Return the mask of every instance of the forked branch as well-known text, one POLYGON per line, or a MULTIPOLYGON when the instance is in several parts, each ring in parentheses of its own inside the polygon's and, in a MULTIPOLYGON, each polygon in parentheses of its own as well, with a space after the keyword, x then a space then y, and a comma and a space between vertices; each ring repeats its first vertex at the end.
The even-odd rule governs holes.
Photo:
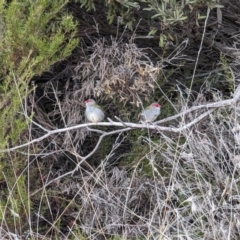
MULTIPOLYGON (((63 129, 48 130, 42 127, 41 128, 47 133, 42 136, 26 143, 13 147, 5 149, 0 149, 0 152, 8 152, 16 150, 25 147, 29 146, 34 143, 39 142, 47 138, 52 135, 57 134, 64 132, 92 126, 106 126, 121 127, 122 129, 117 130, 109 132, 103 132, 99 140, 101 143, 101 139, 107 135, 115 134, 117 132, 125 131, 129 131, 133 129, 154 129, 161 132, 165 132, 180 133, 196 124, 206 117, 216 109, 221 107, 232 106, 236 104, 240 97, 240 84, 236 90, 232 99, 226 100, 221 101, 198 106, 194 106, 187 110, 175 115, 153 123, 137 123, 125 122, 119 121, 121 122, 117 122, 110 120, 107 122, 91 123, 87 123, 79 124, 74 126, 62 128, 63 129), (159 126, 160 123, 167 122, 174 120, 180 117, 183 118, 188 114, 194 111, 202 110, 206 108, 206 111, 192 121, 182 126, 176 127, 169 127, 159 126)), ((39 127, 41 126, 33 121, 31 122, 39 127)))

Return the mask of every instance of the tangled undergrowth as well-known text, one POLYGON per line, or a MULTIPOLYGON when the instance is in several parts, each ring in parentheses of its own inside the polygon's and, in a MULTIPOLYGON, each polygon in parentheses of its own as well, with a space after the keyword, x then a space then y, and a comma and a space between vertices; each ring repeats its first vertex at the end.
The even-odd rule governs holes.
MULTIPOLYGON (((177 134, 154 131, 150 131, 135 142, 131 142, 132 149, 140 145, 143 150, 132 156, 132 162, 125 166, 115 165, 111 166, 111 157, 119 153, 118 150, 123 142, 118 141, 122 133, 112 136, 111 151, 100 158, 100 154, 94 157, 98 164, 89 169, 82 167, 72 176, 66 174, 74 168, 77 160, 77 150, 74 146, 67 151, 56 147, 55 151, 45 149, 42 159, 37 161, 39 173, 35 173, 34 178, 41 172, 43 178, 48 180, 41 183, 37 183, 31 196, 39 210, 31 229, 37 229, 36 223, 46 229, 39 231, 58 235, 58 238, 70 239, 73 235, 75 239, 216 239, 239 239, 238 211, 239 199, 239 168, 240 154, 239 143, 240 121, 239 102, 235 105, 230 107, 217 108, 203 120, 177 134), (49 218, 53 221, 50 225, 49 218)), ((197 110, 169 123, 172 127, 185 125, 196 118, 200 114, 197 110)), ((221 92, 209 89, 209 93, 215 96, 215 102, 220 103, 225 99, 221 92)), ((197 106, 210 102, 202 94, 193 104, 197 106)), ((181 91, 181 103, 183 107, 180 112, 186 111, 186 99, 181 91)), ((104 141, 100 147, 100 152, 104 150, 104 141)), ((94 134, 91 130, 88 134, 94 134)))
MULTIPOLYGON (((160 56, 149 48, 140 49, 133 38, 129 41, 101 38, 94 40, 87 47, 82 45, 68 61, 57 64, 53 67, 53 76, 48 71, 48 80, 44 82, 36 81, 37 86, 25 104, 29 116, 33 116, 22 142, 30 142, 43 136, 47 130, 62 129, 84 123, 84 110, 83 101, 90 97, 97 98, 99 104, 103 106, 106 115, 115 121, 114 116, 118 116, 123 122, 138 122, 137 115, 148 101, 161 101, 163 107, 160 121, 155 124, 173 129, 180 128, 179 132, 150 129, 133 129, 123 132, 124 126, 95 126, 59 132, 31 144, 15 153, 26 157, 25 165, 17 168, 10 154, 8 160, 13 169, 15 183, 4 181, 0 183, 2 195, 0 213, 1 220, 0 235, 2 239, 170 239, 202 239, 211 240, 240 239, 239 213, 240 121, 239 100, 231 105, 223 105, 225 100, 233 98, 239 86, 239 38, 237 34, 226 42, 230 48, 220 47, 220 54, 215 49, 217 41, 211 44, 203 46, 208 40, 207 34, 200 44, 192 45, 193 39, 184 40, 181 45, 170 42, 168 46, 175 49, 160 56), (187 110, 214 102, 218 105, 207 109, 203 108, 192 111, 187 110), (227 57, 215 58, 223 53, 223 50, 231 54, 227 57), (205 111, 209 111, 205 118, 195 122, 205 111), (149 52, 155 55, 155 59, 149 58, 149 52), (183 115, 170 119, 175 113, 183 115), (116 130, 113 134, 103 135, 116 130), (9 195, 4 195, 6 188, 9 195), (221 89, 216 86, 224 85, 221 89)), ((209 19, 214 19, 214 13, 209 19)), ((226 7, 223 11, 230 11, 226 7)))

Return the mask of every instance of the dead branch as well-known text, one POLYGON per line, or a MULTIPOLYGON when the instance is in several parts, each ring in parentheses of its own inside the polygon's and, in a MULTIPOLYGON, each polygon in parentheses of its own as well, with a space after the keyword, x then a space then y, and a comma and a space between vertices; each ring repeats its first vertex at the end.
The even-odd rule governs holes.
MULTIPOLYGON (((240 97, 240 84, 236 89, 233 99, 225 100, 221 101, 198 106, 194 106, 187 110, 173 116, 164 119, 153 124, 136 123, 126 122, 115 122, 113 121, 109 122, 91 123, 87 123, 79 124, 74 126, 62 128, 63 129, 48 130, 42 127, 41 128, 48 133, 40 137, 26 143, 10 148, 4 149, 0 149, 0 152, 8 152, 16 150, 25 147, 29 146, 34 143, 39 142, 48 137, 52 135, 68 131, 70 131, 91 126, 103 126, 124 127, 121 129, 105 133, 101 132, 102 134, 99 140, 101 142, 102 138, 108 135, 114 134, 118 132, 124 131, 128 131, 139 128, 144 129, 155 129, 159 131, 170 132, 175 133, 179 133, 191 127, 199 122, 211 113, 216 109, 222 107, 230 106, 236 104, 240 97), (167 127, 156 125, 165 122, 176 119, 179 117, 185 117, 185 115, 193 111, 199 110, 202 109, 207 109, 207 111, 203 113, 192 121, 187 124, 183 126, 177 127, 167 127)), ((33 124, 40 125, 32 121, 33 124)))

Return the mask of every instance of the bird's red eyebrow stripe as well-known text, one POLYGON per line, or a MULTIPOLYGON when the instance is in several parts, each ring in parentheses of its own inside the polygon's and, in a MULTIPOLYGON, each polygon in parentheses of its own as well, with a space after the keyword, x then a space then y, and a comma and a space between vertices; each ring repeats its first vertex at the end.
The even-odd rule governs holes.
POLYGON ((152 106, 159 107, 161 107, 161 105, 157 103, 153 103, 152 106))

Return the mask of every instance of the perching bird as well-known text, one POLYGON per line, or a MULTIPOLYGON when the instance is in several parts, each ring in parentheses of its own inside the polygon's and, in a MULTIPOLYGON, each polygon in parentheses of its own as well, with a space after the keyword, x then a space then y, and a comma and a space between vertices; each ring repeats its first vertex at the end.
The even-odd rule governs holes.
POLYGON ((84 102, 86 106, 85 115, 85 116, 88 122, 96 123, 101 122, 104 118, 104 113, 100 106, 96 104, 96 103, 93 99, 89 99, 85 101, 84 102))
POLYGON ((147 107, 141 112, 140 117, 140 121, 145 122, 152 122, 156 120, 156 119, 160 114, 161 110, 161 106, 160 104, 155 102, 156 103, 152 103, 151 105, 147 107))

